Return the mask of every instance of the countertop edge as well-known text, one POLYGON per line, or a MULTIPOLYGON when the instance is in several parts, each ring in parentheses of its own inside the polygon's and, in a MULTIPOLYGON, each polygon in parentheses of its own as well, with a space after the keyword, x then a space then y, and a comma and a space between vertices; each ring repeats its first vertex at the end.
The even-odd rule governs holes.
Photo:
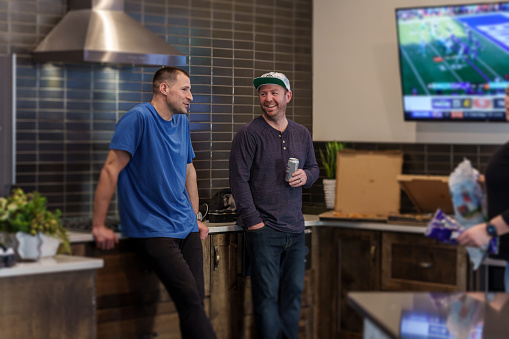
POLYGON ((19 262, 13 267, 0 269, 0 278, 20 276, 42 274, 66 272, 84 270, 89 270, 102 268, 105 264, 103 259, 66 255, 57 255, 53 257, 42 258, 34 262, 19 262))
MULTIPOLYGON (((338 220, 322 220, 316 215, 305 214, 304 217, 306 227, 331 227, 350 228, 362 230, 381 231, 386 231, 410 233, 424 234, 426 227, 424 226, 405 225, 371 222, 362 222, 338 220)), ((204 222, 209 228, 209 234, 244 231, 242 227, 236 226, 234 222, 222 223, 214 223, 204 222)), ((90 232, 86 232, 68 231, 69 236, 71 243, 88 242, 94 240, 90 232)), ((121 233, 117 233, 118 238, 122 238, 121 233)))

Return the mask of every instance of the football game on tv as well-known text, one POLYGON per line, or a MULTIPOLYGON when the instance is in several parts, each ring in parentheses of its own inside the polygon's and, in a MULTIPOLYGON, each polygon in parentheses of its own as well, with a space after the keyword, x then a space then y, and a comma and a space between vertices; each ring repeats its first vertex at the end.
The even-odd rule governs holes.
POLYGON ((504 103, 505 90, 509 83, 509 1, 508 2, 487 3, 396 9, 400 72, 402 89, 404 117, 406 121, 506 121, 504 103))

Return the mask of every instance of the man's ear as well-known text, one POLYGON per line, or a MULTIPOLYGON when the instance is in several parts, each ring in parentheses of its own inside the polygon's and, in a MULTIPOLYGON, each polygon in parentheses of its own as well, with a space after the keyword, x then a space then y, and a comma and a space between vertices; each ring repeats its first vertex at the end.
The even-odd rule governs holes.
POLYGON ((287 91, 286 96, 286 102, 289 103, 292 97, 292 91, 287 91))
POLYGON ((167 95, 168 87, 168 85, 164 82, 162 82, 159 87, 160 93, 164 94, 162 95, 167 95))

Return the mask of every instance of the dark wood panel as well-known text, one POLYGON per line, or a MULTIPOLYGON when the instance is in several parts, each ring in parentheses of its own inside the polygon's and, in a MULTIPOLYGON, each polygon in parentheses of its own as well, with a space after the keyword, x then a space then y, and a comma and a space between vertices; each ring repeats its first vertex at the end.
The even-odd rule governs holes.
POLYGON ((96 332, 96 310, 93 302, 95 294, 95 270, 86 270, 58 273, 22 276, 0 279, 0 328, 2 338, 28 338, 39 339, 95 338, 96 332))
POLYGON ((380 233, 372 231, 364 231, 343 229, 339 232, 337 237, 338 275, 339 302, 337 318, 338 324, 336 331, 336 337, 344 338, 347 335, 362 333, 363 325, 363 318, 347 303, 347 293, 353 291, 374 291, 379 290, 380 251, 379 247, 380 239, 379 241, 380 233))
POLYGON ((382 238, 383 255, 382 270, 382 290, 391 290, 432 291, 466 291, 468 259, 464 248, 451 245, 443 244, 419 234, 409 234, 389 232, 384 232, 382 238))

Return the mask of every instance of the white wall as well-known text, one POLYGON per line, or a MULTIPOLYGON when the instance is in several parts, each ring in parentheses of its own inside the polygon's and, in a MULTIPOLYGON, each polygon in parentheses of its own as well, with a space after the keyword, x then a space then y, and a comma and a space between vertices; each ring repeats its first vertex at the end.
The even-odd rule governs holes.
POLYGON ((389 142, 462 143, 497 144, 506 142, 509 138, 509 123, 462 123, 404 122, 403 117, 400 81, 399 75, 395 8, 404 7, 475 3, 471 0, 448 0, 444 1, 418 0, 314 0, 313 19, 313 140, 318 141, 340 140, 342 141, 389 142))

